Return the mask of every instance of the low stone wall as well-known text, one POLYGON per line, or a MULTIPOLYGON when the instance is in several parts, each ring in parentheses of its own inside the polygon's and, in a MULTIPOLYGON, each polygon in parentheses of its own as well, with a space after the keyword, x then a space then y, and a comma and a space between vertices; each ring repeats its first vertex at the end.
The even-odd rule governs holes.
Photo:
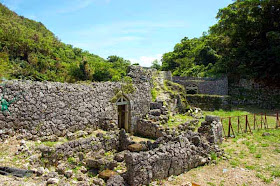
POLYGON ((156 179, 163 179, 172 175, 178 175, 197 166, 205 164, 206 160, 203 158, 202 153, 198 148, 190 144, 187 138, 180 138, 181 143, 179 142, 171 142, 157 149, 147 152, 135 153, 127 154, 125 157, 127 168, 127 180, 129 185, 148 185, 152 181, 156 179))
POLYGON ((177 137, 175 136, 173 137, 169 135, 162 138, 169 138, 166 143, 161 144, 156 148, 146 152, 134 153, 129 153, 125 155, 125 160, 127 168, 126 176, 126 180, 128 184, 133 186, 140 185, 148 185, 152 181, 158 179, 163 179, 169 176, 174 175, 178 175, 182 173, 198 166, 203 165, 209 161, 210 153, 213 152, 221 155, 222 151, 217 148, 216 144, 221 142, 222 137, 221 134, 221 123, 216 121, 220 119, 213 117, 207 117, 207 121, 204 125, 204 128, 200 129, 201 133, 194 133, 190 131, 183 133, 177 137), (213 139, 211 137, 211 142, 208 141, 210 135, 213 139), (207 125, 210 127, 205 127, 207 125))
POLYGON ((119 132, 117 131, 115 132, 111 132, 104 134, 100 133, 95 136, 84 138, 79 139, 63 143, 64 144, 58 145, 53 146, 55 147, 50 147, 42 145, 37 148, 42 152, 42 158, 44 158, 48 160, 47 164, 54 164, 57 162, 62 159, 67 159, 68 157, 72 157, 79 152, 87 153, 88 151, 96 152, 102 149, 105 151, 118 150, 119 148, 119 132))
MULTIPOLYGON (((117 90, 121 89, 121 82, 104 82, 84 84, 75 84, 51 82, 43 82, 21 81, 6 81, 6 87, 5 98, 10 101, 21 91, 25 99, 21 98, 17 101, 11 104, 9 108, 11 113, 0 113, 0 138, 4 138, 17 132, 23 134, 27 138, 32 138, 36 139, 37 137, 54 135, 59 136, 65 136, 67 132, 74 132, 80 130, 84 130, 87 128, 101 128, 109 123, 113 123, 117 124, 118 120, 118 113, 117 106, 113 99, 116 99, 117 90)), ((135 81, 133 81, 134 92, 126 95, 130 102, 130 131, 134 131, 137 121, 149 112, 149 107, 151 100, 151 85, 148 76, 145 80, 143 71, 141 78, 135 75, 135 81)), ((137 72, 142 70, 137 68, 137 72)), ((0 95, 3 93, 1 88, 0 95)))
POLYGON ((154 139, 156 139, 160 137, 163 137, 164 133, 163 135, 164 130, 161 126, 149 120, 142 119, 137 122, 136 133, 137 135, 154 139))
POLYGON ((229 109, 231 108, 231 104, 230 97, 228 96, 209 95, 198 94, 189 94, 186 96, 188 102, 191 106, 198 107, 204 110, 212 110, 225 109, 229 109))
POLYGON ((183 85, 185 87, 192 86, 196 86, 198 89, 198 93, 201 94, 220 95, 228 95, 228 79, 226 76, 221 78, 205 78, 187 77, 173 76, 172 81, 173 79, 173 82, 183 85))

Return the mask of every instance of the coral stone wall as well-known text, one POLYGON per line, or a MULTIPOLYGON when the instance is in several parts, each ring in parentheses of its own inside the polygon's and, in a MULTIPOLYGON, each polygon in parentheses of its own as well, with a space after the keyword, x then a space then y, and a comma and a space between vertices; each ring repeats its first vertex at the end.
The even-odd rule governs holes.
POLYGON ((232 98, 232 104, 235 105, 250 105, 257 106, 263 108, 271 109, 280 108, 280 88, 275 87, 271 87, 261 83, 258 83, 253 80, 251 80, 241 79, 240 81, 236 83, 232 83, 229 88, 229 93, 232 98))
MULTIPOLYGON (((10 105, 10 114, 6 114, 0 113, 0 138, 7 136, 12 135, 16 132, 23 134, 28 138, 53 135, 60 136, 64 136, 68 132, 74 132, 78 130, 83 130, 87 128, 97 128, 107 123, 118 123, 118 113, 116 104, 112 100, 116 95, 116 89, 120 89, 120 82, 108 82, 84 84, 74 84, 51 82, 14 81, 8 81, 6 84, 6 93, 5 98, 11 100, 19 92, 23 92, 25 99, 21 98, 16 102, 10 105)), ((151 100, 150 82, 143 80, 134 82, 134 92, 130 94, 126 95, 130 101, 131 114, 130 125, 130 130, 133 131, 139 118, 148 113, 151 100)), ((2 97, 2 91, 0 94, 2 97)))
POLYGON ((201 94, 221 95, 228 95, 228 79, 227 77, 219 78, 201 78, 189 77, 185 77, 173 76, 173 82, 183 85, 185 87, 187 87, 191 85, 194 85, 198 87, 198 93, 201 94))
POLYGON ((187 100, 190 105, 196 107, 198 107, 204 110, 208 110, 212 111, 213 110, 226 109, 230 109, 231 107, 231 101, 229 96, 210 95, 198 94, 187 94, 187 100))
POLYGON ((132 153, 125 154, 125 160, 127 168, 126 180, 128 184, 133 186, 142 185, 148 185, 151 181, 165 178, 172 175, 178 175, 191 169, 209 162, 210 153, 216 152, 218 156, 221 152, 216 145, 222 143, 222 125, 220 121, 220 118, 212 116, 206 116, 206 120, 203 124, 203 126, 199 128, 198 133, 190 132, 192 131, 185 132, 180 135, 173 138, 172 135, 161 137, 163 139, 168 138, 167 143, 162 143, 156 148, 146 152, 132 153))

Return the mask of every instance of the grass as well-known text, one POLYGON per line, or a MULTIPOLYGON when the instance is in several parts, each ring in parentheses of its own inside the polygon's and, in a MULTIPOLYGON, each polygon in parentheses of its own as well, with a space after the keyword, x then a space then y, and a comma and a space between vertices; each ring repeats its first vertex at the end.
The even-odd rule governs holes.
POLYGON ((276 170, 272 171, 271 175, 275 177, 280 177, 280 170, 276 170))
POLYGON ((209 111, 204 111, 204 115, 213 115, 223 117, 238 116, 243 115, 250 114, 250 112, 239 110, 233 109, 235 110, 228 111, 220 109, 221 110, 209 111))
POLYGON ((231 119, 231 123, 235 134, 237 133, 241 133, 245 132, 246 126, 246 115, 248 115, 247 118, 249 123, 247 127, 247 131, 260 129, 264 129, 265 128, 264 124, 265 120, 265 116, 263 114, 261 117, 260 113, 267 113, 266 121, 268 128, 275 128, 276 126, 276 117, 274 112, 269 110, 253 108, 245 107, 241 108, 236 108, 229 111, 225 110, 207 111, 204 112, 204 115, 214 115, 223 118, 222 122, 224 127, 225 133, 227 136, 229 128, 228 126, 229 122, 229 118, 227 117, 232 117, 231 119), (240 124, 239 127, 239 131, 238 128, 238 119, 240 124), (253 115, 256 114, 255 116, 253 115))
POLYGON ((194 118, 190 116, 189 116, 186 114, 177 114, 172 116, 171 116, 168 121, 167 124, 168 127, 170 128, 174 128, 181 124, 186 122, 190 120, 194 120, 194 118))
POLYGON ((76 164, 76 159, 73 157, 69 157, 67 160, 68 163, 74 165, 76 164))
POLYGON ((257 173, 256 176, 257 177, 263 180, 263 182, 268 183, 266 184, 270 183, 272 183, 270 182, 274 179, 273 178, 264 176, 263 174, 259 173, 257 173))
POLYGON ((210 154, 211 160, 217 160, 217 154, 215 152, 211 152, 210 154))
MULTIPOLYGON (((222 120, 225 132, 225 134, 228 134, 228 125, 229 121, 227 117, 232 117, 231 119, 231 123, 235 134, 237 134, 238 132, 238 117, 236 116, 240 116, 239 119, 240 126, 239 129, 239 133, 243 133, 244 133, 246 126, 246 119, 245 115, 248 115, 248 120, 249 124, 248 128, 247 126, 247 131, 249 131, 249 127, 250 126, 251 130, 255 129, 256 130, 261 127, 264 128, 264 124, 262 124, 261 123, 261 115, 256 115, 255 118, 255 126, 254 123, 254 114, 265 113, 267 113, 267 124, 269 128, 275 128, 276 124, 276 118, 273 112, 273 111, 262 109, 247 107, 243 107, 239 108, 234 108, 231 110, 221 110, 223 109, 212 111, 203 111, 204 118, 207 115, 213 115, 218 116, 225 119, 222 120)), ((170 117, 167 124, 167 127, 172 128, 174 128, 181 124, 187 122, 185 121, 193 120, 194 118, 185 114, 177 114, 175 115, 170 117)), ((264 123, 264 115, 262 116, 263 120, 263 123, 264 123)), ((204 120, 205 119, 201 119, 200 122, 204 120)))
POLYGON ((234 149, 229 147, 225 148, 225 151, 230 154, 233 158, 230 162, 231 166, 235 168, 236 166, 244 167, 248 169, 257 171, 256 177, 261 179, 265 183, 271 183, 275 177, 280 177, 280 164, 277 160, 279 155, 277 151, 275 151, 275 147, 280 145, 280 130, 259 130, 252 133, 253 134, 242 135, 238 135, 234 140, 229 138, 230 144, 231 142, 230 146, 235 146, 236 148, 238 143, 239 147, 234 149), (261 135, 265 132, 269 132, 270 134, 269 136, 265 136, 261 135))

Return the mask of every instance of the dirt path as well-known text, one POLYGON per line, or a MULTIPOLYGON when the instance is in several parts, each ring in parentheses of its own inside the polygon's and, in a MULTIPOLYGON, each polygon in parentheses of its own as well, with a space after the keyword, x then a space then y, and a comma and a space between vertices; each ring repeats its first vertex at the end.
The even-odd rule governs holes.
POLYGON ((228 162, 224 161, 219 163, 218 165, 211 165, 197 168, 193 169, 186 173, 180 175, 176 177, 171 177, 164 181, 158 183, 158 185, 170 186, 175 185, 181 186, 183 185, 187 185, 192 183, 203 186, 210 185, 228 186, 239 185, 257 186, 268 185, 277 185, 277 179, 275 182, 268 184, 264 183, 261 179, 256 177, 256 173, 255 171, 242 168, 232 168, 228 162))

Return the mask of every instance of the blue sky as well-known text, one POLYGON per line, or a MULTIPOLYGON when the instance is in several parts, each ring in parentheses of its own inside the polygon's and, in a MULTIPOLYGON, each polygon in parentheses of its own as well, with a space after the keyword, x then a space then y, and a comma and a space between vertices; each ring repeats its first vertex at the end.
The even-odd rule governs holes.
POLYGON ((234 1, 230 0, 0 0, 5 5, 17 13, 31 19, 41 22, 59 38, 64 42, 91 52, 100 56, 106 58, 110 55, 117 55, 134 62, 138 62, 143 66, 149 66, 153 60, 161 58, 162 54, 173 50, 173 48, 182 38, 187 37, 191 38, 198 37, 212 25, 217 21, 215 17, 219 9, 225 7, 234 1))

